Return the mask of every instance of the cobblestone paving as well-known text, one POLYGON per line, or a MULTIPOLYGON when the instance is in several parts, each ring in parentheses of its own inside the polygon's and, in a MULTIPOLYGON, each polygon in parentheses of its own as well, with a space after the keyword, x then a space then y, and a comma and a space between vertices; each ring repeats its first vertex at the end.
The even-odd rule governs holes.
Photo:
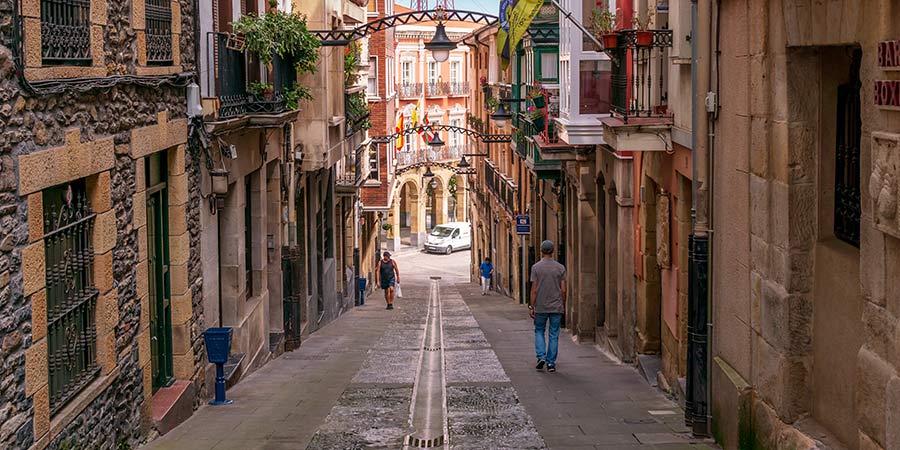
POLYGON ((706 449, 716 448, 688 436, 680 409, 644 381, 634 368, 611 361, 591 346, 575 344, 562 333, 558 374, 534 372, 533 336, 525 307, 497 294, 482 297, 478 286, 468 283, 468 251, 449 256, 410 254, 399 257, 405 298, 397 300, 397 310, 386 312, 380 294, 369 298, 365 307, 357 308, 305 340, 299 349, 276 359, 243 380, 227 393, 236 403, 225 407, 202 407, 190 420, 148 446, 154 449, 192 449, 400 450, 405 437, 415 431, 411 426, 411 401, 426 323, 429 276, 440 275, 443 322, 443 338, 449 449, 458 450, 565 449, 569 450, 706 449))

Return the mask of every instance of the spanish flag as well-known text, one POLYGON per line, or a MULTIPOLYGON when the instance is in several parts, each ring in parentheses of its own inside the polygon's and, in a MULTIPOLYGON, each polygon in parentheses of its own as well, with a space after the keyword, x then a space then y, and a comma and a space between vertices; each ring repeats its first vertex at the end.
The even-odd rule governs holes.
POLYGON ((504 70, 508 67, 510 60, 510 56, 521 40, 525 32, 539 12, 544 0, 502 0, 500 4, 500 27, 497 38, 497 49, 501 62, 501 66, 504 70))
POLYGON ((397 137, 395 141, 396 143, 396 149, 402 149, 404 145, 404 137, 403 133, 404 129, 404 118, 403 113, 400 113, 395 130, 397 137))

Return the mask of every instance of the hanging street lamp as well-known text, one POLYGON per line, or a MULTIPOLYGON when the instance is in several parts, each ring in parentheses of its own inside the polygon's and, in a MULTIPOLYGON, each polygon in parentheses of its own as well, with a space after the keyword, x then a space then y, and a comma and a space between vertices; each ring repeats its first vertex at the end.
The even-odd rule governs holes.
POLYGON ((463 155, 460 162, 459 161, 458 167, 463 169, 471 167, 471 165, 466 159, 465 155, 463 155))
POLYGON ((442 8, 438 8, 436 11, 436 15, 438 19, 438 24, 435 32, 431 40, 424 44, 425 49, 431 51, 435 61, 440 62, 445 62, 449 57, 450 51, 456 48, 457 44, 451 41, 447 35, 443 21, 445 14, 442 8))
POLYGON ((504 105, 504 101, 501 101, 496 111, 492 113, 490 117, 494 122, 497 127, 501 128, 505 127, 507 121, 509 121, 512 117, 504 105))

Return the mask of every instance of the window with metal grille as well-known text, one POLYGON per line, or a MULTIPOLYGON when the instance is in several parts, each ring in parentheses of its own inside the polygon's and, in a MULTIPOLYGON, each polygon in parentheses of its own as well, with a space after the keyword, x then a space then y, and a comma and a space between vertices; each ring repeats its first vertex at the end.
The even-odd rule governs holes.
POLYGON ((92 61, 90 50, 90 0, 41 0, 41 29, 42 63, 46 65, 90 65, 92 61))
POLYGON ((49 383, 51 412, 57 412, 99 374, 99 367, 96 360, 96 335, 95 310, 98 291, 94 285, 93 272, 94 251, 92 239, 95 216, 87 200, 84 181, 77 182, 48 189, 43 192, 45 245, 49 383))
POLYGON ((172 44, 171 23, 172 19, 171 4, 170 0, 146 0, 145 4, 146 24, 146 45, 147 61, 148 65, 171 65, 173 61, 172 52, 172 44))
POLYGON ((838 87, 837 98, 836 145, 835 178, 834 233, 837 238, 859 248, 861 210, 860 203, 860 141, 861 137, 860 74, 861 51, 857 49, 853 53, 849 82, 838 87))

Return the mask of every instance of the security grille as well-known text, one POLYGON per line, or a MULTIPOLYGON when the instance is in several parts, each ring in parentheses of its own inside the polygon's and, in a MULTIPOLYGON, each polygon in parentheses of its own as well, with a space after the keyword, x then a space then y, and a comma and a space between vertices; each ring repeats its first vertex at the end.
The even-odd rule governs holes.
POLYGON ((93 272, 94 249, 92 240, 95 216, 87 200, 83 182, 48 189, 43 193, 45 242, 49 380, 51 413, 58 411, 99 373, 96 357, 96 335, 95 310, 98 291, 94 285, 93 272))
POLYGON ((146 22, 146 41, 147 63, 154 65, 168 65, 172 64, 172 42, 171 25, 172 17, 170 0, 146 0, 145 6, 146 22))
POLYGON ((859 71, 861 54, 858 50, 854 52, 851 68, 851 78, 849 82, 838 87, 836 151, 835 203, 834 210, 834 233, 837 238, 858 247, 860 236, 860 150, 861 128, 860 89, 859 71))
POLYGON ((90 0, 41 0, 41 27, 42 61, 44 65, 91 65, 90 42, 90 0))

